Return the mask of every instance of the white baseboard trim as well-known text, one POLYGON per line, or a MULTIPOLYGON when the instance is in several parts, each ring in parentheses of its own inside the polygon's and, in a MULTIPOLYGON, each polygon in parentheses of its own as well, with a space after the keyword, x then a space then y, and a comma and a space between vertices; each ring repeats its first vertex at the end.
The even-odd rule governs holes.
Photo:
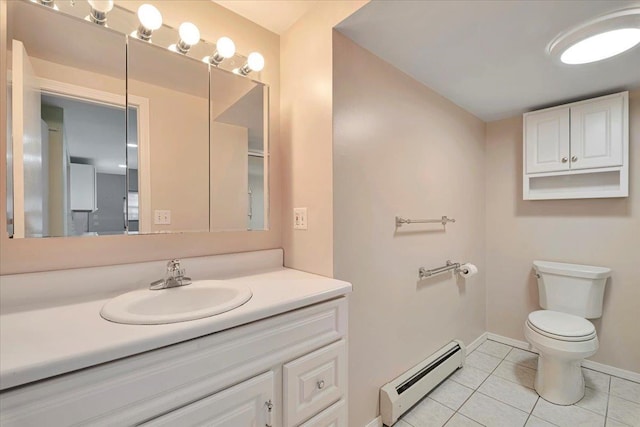
POLYGON ((522 341, 506 337, 492 333, 487 333, 487 339, 508 345, 514 347, 531 352, 538 353, 538 351, 534 348, 527 342, 522 341))
MULTIPOLYGON (((582 364, 583 367, 589 369, 617 377, 640 383, 640 373, 635 372, 622 369, 589 360, 584 360, 582 364)), ((492 333, 486 333, 486 339, 488 339, 518 348, 536 353, 538 353, 529 343, 522 341, 506 337, 492 333)), ((473 344, 479 340, 475 340, 473 344)))
POLYGON ((365 427, 383 427, 381 416, 379 416, 368 423, 367 423, 365 427))
POLYGON ((468 345, 466 348, 466 354, 468 355, 478 347, 485 341, 486 341, 489 334, 485 332, 482 334, 468 345))
POLYGON ((640 383, 640 373, 635 372, 622 369, 603 364, 589 360, 583 360, 582 367, 607 374, 624 379, 640 383))

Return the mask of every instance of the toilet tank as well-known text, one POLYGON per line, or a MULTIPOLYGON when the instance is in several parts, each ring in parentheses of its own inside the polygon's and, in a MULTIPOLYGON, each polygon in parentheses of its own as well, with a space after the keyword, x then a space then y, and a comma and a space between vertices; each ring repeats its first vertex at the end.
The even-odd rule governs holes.
POLYGON ((540 304, 542 308, 571 314, 590 319, 599 318, 602 314, 603 300, 605 284, 611 273, 611 268, 544 261, 534 261, 533 263, 537 278, 540 304))

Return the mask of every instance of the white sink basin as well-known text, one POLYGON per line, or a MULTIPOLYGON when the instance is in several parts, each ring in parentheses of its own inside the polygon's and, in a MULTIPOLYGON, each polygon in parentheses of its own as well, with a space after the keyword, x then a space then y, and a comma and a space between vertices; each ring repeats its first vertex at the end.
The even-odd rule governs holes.
POLYGON ((211 316, 235 309, 248 301, 252 296, 251 290, 245 285, 241 283, 218 280, 195 281, 189 285, 159 290, 138 290, 121 295, 107 302, 103 307, 100 314, 104 318, 110 321, 127 324, 165 324, 193 320, 211 316))

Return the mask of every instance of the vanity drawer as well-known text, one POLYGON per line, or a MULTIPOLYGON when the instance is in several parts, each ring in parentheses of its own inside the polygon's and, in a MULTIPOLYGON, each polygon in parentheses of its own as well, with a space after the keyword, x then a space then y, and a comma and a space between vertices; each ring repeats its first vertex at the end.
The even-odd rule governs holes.
POLYGON ((284 406, 284 425, 288 427, 297 425, 336 402, 345 395, 347 377, 346 372, 346 343, 343 339, 283 365, 284 406))
POLYGON ((347 408, 345 400, 342 399, 301 425, 299 427, 347 427, 347 408))

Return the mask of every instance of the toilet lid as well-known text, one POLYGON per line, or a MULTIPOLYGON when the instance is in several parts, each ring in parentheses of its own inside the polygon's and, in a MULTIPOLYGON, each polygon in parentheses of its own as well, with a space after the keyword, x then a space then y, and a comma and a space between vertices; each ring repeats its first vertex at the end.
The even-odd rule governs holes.
POLYGON ((529 324, 540 331, 560 337, 573 338, 583 338, 595 335, 595 328, 591 322, 581 317, 565 313, 548 310, 539 310, 529 314, 528 319, 529 324))

